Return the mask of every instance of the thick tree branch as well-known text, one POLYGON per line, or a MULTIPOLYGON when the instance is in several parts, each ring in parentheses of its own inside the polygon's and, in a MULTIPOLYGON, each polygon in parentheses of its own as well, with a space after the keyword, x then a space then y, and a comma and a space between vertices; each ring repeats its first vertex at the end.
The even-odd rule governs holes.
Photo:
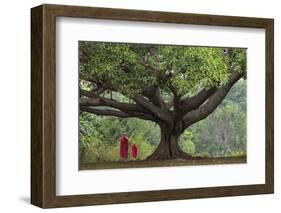
POLYGON ((140 105, 151 112, 160 119, 167 122, 171 122, 171 118, 172 119, 167 112, 162 111, 160 108, 150 102, 142 96, 140 95, 136 95, 134 99, 133 99, 136 103, 140 105))
POLYGON ((97 87, 91 90, 90 91, 86 90, 80 88, 79 93, 80 91, 80 96, 85 96, 90 98, 94 97, 98 97, 99 95, 105 91, 105 90, 102 86, 98 86, 100 87, 97 87))
MULTIPOLYGON (((98 106, 106 106, 117 109, 127 114, 127 116, 131 117, 135 116, 136 117, 143 118, 143 119, 155 121, 156 120, 153 116, 153 113, 148 110, 140 105, 138 104, 133 104, 121 102, 114 100, 102 97, 97 94, 93 91, 90 92, 85 90, 80 89, 80 94, 81 94, 86 97, 84 98, 80 98, 80 108, 83 106, 89 107, 98 106)), ((113 91, 117 90, 115 89, 108 81, 105 86, 113 91)))
MULTIPOLYGON (((139 109, 140 108, 145 109, 140 112, 140 111, 137 112, 142 113, 146 113, 154 116, 165 121, 170 121, 170 117, 166 113, 162 112, 160 108, 153 104, 142 96, 143 95, 136 95, 133 99, 137 104, 139 109)), ((102 99, 99 95, 94 92, 90 92, 85 90, 80 89, 80 94, 87 97, 99 99, 99 101, 103 101, 103 104, 106 105, 122 110, 126 111, 125 106, 128 107, 128 105, 124 105, 124 103, 121 107, 121 104, 117 102, 110 101, 110 99, 106 100, 104 98, 102 99)), ((108 80, 104 86, 105 87, 113 91, 118 91, 118 87, 113 86, 108 80)), ((91 103, 98 106, 98 100, 96 100, 91 103)))
POLYGON ((136 112, 132 112, 128 111, 127 113, 121 111, 108 109, 99 109, 87 106, 80 106, 80 110, 84 112, 92 113, 97 115, 108 116, 113 116, 117 117, 124 118, 136 117, 141 119, 154 121, 153 117, 152 116, 141 113, 136 112))
POLYGON ((80 101, 80 106, 106 106, 118 109, 119 110, 126 112, 127 111, 133 111, 141 113, 145 113, 149 114, 149 112, 136 104, 132 104, 128 103, 120 102, 106 98, 101 97, 98 97, 94 98, 81 98, 80 101))
POLYGON ((201 105, 212 95, 216 92, 218 88, 217 87, 213 87, 209 89, 203 89, 196 95, 192 97, 187 97, 183 99, 180 101, 180 105, 181 115, 185 115, 186 113, 191 111, 197 108, 201 105))
POLYGON ((92 90, 91 91, 85 90, 80 88, 79 92, 80 96, 85 96, 91 98, 89 97, 94 97, 98 95, 92 90))
POLYGON ((232 73, 227 84, 218 88, 216 92, 202 105, 199 108, 192 111, 186 114, 183 118, 184 125, 183 126, 183 130, 194 123, 199 121, 205 118, 215 110, 219 105, 228 93, 233 85, 242 77, 244 76, 244 73, 240 73, 234 72, 236 73, 232 73))
MULTIPOLYGON (((137 95, 133 98, 132 98, 137 104, 138 105, 146 110, 145 112, 142 111, 142 113, 146 113, 149 112, 149 113, 157 118, 167 122, 171 122, 171 116, 169 116, 167 108, 163 99, 161 96, 160 91, 156 89, 153 92, 148 90, 144 91, 144 96, 147 92, 146 96, 150 100, 148 100, 141 95, 137 95)), ((159 79, 164 81, 168 81, 168 77, 162 72, 143 62, 140 62, 146 69, 152 71, 153 75, 154 75, 159 79)), ((95 94, 97 93, 95 91, 91 92, 83 90, 80 90, 80 94, 87 97, 92 98, 99 98, 99 94, 95 94)), ((108 81, 101 84, 103 84, 103 89, 108 89, 114 91, 119 91, 118 86, 117 88, 108 81)), ((123 108, 124 106, 117 105, 113 102, 105 101, 104 105, 109 105, 112 107, 117 108, 120 110, 128 110, 123 108)), ((98 101, 96 99, 93 104, 98 105, 98 101)))
POLYGON ((159 86, 153 86, 149 88, 143 92, 144 96, 145 96, 155 105, 165 111, 168 111, 168 109, 164 100, 162 96, 161 95, 160 91, 159 86))
MULTIPOLYGON (((88 97, 96 100, 86 100, 89 102, 85 103, 86 102, 82 103, 83 105, 102 106, 102 105, 107 106, 113 107, 125 112, 127 110, 133 111, 141 113, 145 113, 151 116, 155 116, 158 119, 160 119, 167 122, 171 122, 171 116, 169 116, 168 112, 163 111, 163 110, 154 103, 148 100, 141 95, 137 95, 133 98, 132 99, 138 104, 134 105, 129 105, 125 103, 120 103, 116 101, 100 97, 95 91, 89 91, 81 89, 80 90, 80 95, 88 97)), ((109 89, 113 91, 118 91, 118 88, 114 87, 111 83, 107 81, 106 84, 104 82, 103 88, 109 89)), ((153 98, 158 98, 157 102, 158 101, 161 101, 160 93, 159 91, 158 97, 157 97, 157 93, 150 93, 152 99, 153 98)))
POLYGON ((128 114, 120 111, 107 109, 99 109, 87 106, 80 106, 80 110, 98 115, 109 116, 115 116, 123 118, 130 117, 128 114))

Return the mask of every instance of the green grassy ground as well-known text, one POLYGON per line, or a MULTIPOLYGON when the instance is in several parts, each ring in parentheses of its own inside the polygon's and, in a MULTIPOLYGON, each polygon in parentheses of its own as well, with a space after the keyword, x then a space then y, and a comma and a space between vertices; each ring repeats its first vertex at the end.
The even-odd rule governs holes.
POLYGON ((137 161, 115 162, 108 162, 88 163, 80 164, 80 170, 84 170, 105 169, 110 169, 129 168, 133 168, 154 167, 179 166, 203 165, 225 164, 237 164, 244 163, 248 162, 246 156, 241 156, 237 157, 230 157, 208 158, 195 158, 187 160, 176 159, 170 160, 163 160, 159 161, 153 160, 154 161, 144 160, 137 161))

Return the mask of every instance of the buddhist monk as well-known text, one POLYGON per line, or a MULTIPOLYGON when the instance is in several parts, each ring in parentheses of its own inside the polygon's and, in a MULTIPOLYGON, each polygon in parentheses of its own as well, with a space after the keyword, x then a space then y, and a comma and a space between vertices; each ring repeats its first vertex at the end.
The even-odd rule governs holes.
POLYGON ((131 150, 132 150, 132 154, 133 160, 137 160, 136 159, 138 153, 138 150, 136 144, 133 143, 131 150))
POLYGON ((128 138, 127 134, 125 134, 121 136, 120 139, 120 156, 121 160, 126 161, 128 157, 128 138))

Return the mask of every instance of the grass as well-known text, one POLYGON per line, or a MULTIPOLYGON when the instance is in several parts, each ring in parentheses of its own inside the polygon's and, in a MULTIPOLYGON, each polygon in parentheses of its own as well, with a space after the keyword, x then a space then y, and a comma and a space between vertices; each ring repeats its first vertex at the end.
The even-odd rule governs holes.
POLYGON ((191 159, 187 160, 180 159, 164 160, 149 160, 127 161, 105 162, 83 163, 81 163, 79 169, 82 170, 106 169, 132 168, 156 167, 178 166, 184 166, 205 165, 226 164, 239 164, 248 162, 246 156, 239 156, 237 157, 223 157, 209 158, 195 157, 191 159))

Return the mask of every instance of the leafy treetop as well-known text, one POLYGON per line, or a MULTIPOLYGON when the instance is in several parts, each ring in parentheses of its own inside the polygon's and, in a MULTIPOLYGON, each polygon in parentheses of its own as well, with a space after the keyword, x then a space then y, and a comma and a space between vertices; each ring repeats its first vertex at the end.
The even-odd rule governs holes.
POLYGON ((80 76, 82 88, 90 85, 82 84, 84 79, 89 81, 96 86, 103 84, 107 84, 107 88, 117 91, 126 96, 132 97, 138 94, 142 94, 148 88, 155 85, 159 86, 162 93, 168 95, 172 92, 180 96, 192 96, 204 88, 207 89, 214 87, 219 87, 227 83, 231 72, 234 70, 240 72, 246 69, 246 49, 198 47, 193 47, 169 45, 131 44, 102 43, 84 42, 79 42, 80 54, 80 76))

